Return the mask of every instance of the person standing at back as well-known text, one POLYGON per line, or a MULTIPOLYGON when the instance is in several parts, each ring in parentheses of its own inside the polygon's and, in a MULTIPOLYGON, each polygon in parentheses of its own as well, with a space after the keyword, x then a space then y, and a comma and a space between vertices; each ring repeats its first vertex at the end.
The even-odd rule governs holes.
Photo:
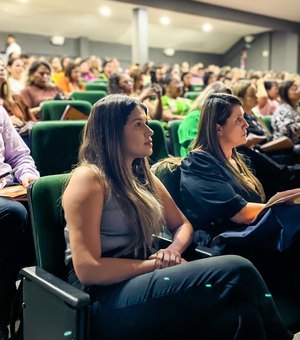
POLYGON ((10 34, 7 36, 6 49, 6 54, 8 59, 15 58, 19 58, 21 55, 22 51, 20 46, 16 41, 16 39, 14 35, 10 34))

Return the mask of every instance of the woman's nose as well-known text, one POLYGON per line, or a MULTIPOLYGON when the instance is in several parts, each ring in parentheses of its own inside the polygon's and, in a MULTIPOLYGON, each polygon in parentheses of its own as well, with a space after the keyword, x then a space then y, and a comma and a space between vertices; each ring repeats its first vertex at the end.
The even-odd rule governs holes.
POLYGON ((249 127, 249 125, 244 117, 244 127, 247 128, 249 127))
POLYGON ((153 136, 154 132, 147 124, 147 130, 146 131, 147 135, 152 136, 153 136))

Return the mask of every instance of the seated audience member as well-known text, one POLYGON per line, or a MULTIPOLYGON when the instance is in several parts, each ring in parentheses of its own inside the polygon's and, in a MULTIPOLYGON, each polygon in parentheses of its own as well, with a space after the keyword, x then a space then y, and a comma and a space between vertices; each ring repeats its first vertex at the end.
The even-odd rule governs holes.
POLYGON ((206 87, 217 80, 217 76, 212 71, 208 71, 203 74, 203 82, 204 88, 206 87))
POLYGON ((152 131, 147 124, 147 108, 136 99, 122 95, 110 95, 95 103, 84 131, 83 141, 80 150, 80 164, 73 172, 62 197, 62 202, 67 224, 65 230, 67 248, 65 259, 69 272, 69 282, 89 293, 91 301, 91 339, 120 339, 164 338, 169 339, 199 334, 203 340, 259 339, 293 339, 291 335, 283 325, 271 296, 262 278, 250 262, 238 256, 222 256, 188 262, 181 256, 191 243, 193 234, 191 225, 176 205, 162 183, 151 173, 146 158, 152 154, 152 131), (173 234, 172 243, 166 248, 154 249, 153 234, 158 234, 163 225, 173 234))
POLYGON ((24 75, 25 69, 23 60, 20 58, 16 58, 18 59, 12 59, 8 60, 7 65, 8 77, 8 81, 12 94, 16 93, 20 93, 23 88, 24 90, 25 86, 24 75))
POLYGON ((281 100, 281 102, 274 112, 272 118, 273 135, 275 139, 285 136, 290 138, 294 144, 300 144, 300 115, 298 111, 298 105, 300 98, 300 88, 298 84, 294 81, 285 81, 280 85, 279 89, 279 93, 281 100))
POLYGON ((0 59, 0 104, 4 107, 8 114, 13 124, 16 129, 23 137, 26 135, 28 136, 28 132, 32 126, 32 122, 30 122, 30 118, 27 113, 27 112, 21 102, 18 98, 14 98, 11 93, 9 84, 6 79, 6 74, 3 60, 0 59))
MULTIPOLYGON (((74 62, 73 61, 70 57, 66 56, 64 56, 61 58, 62 72, 66 72, 65 71, 67 67, 70 62, 74 62)), ((79 59, 78 62, 76 61, 77 64, 81 59, 79 59)))
POLYGON ((139 68, 134 68, 129 71, 129 77, 131 78, 133 86, 132 92, 132 96, 137 98, 142 92, 144 88, 144 82, 142 70, 139 68))
POLYGON ((50 66, 47 62, 41 61, 35 61, 30 67, 28 71, 28 75, 27 86, 21 91, 20 96, 22 101, 29 113, 30 117, 32 121, 37 121, 40 110, 40 106, 44 101, 53 99, 58 98, 64 98, 62 91, 56 86, 52 84, 51 79, 51 70, 50 66))
POLYGON ((274 195, 276 192, 293 188, 300 187, 300 170, 299 165, 295 164, 290 165, 291 161, 290 151, 284 150, 280 150, 277 152, 263 154, 259 146, 272 137, 260 116, 256 115, 252 110, 256 107, 257 103, 256 90, 256 86, 251 83, 250 80, 243 80, 238 82, 234 85, 232 90, 234 95, 235 95, 241 100, 244 113, 244 117, 248 125, 247 130, 247 140, 246 144, 239 147, 238 151, 247 156, 251 160, 249 165, 255 172, 256 176, 263 185, 265 193, 268 198, 274 195), (265 140, 254 143, 257 136, 266 136, 265 140), (279 157, 282 163, 284 159, 289 161, 286 163, 281 164, 276 161, 279 157))
MULTIPOLYGON (((16 289, 15 283, 17 279, 18 273, 22 266, 31 265, 33 261, 33 249, 31 249, 30 237, 31 233, 28 223, 28 215, 24 206, 16 200, 0 197, 0 265, 1 269, 0 292, 0 340, 7 339, 8 331, 7 326, 10 321, 10 308, 16 289)), ((14 128, 4 108, 0 106, 0 173, 2 174, 16 168, 14 174, 1 179, 1 188, 13 182, 20 183, 25 187, 39 176, 33 160, 30 155, 30 151, 24 143, 14 128)))
POLYGON ((183 211, 196 229, 205 230, 212 239, 211 245, 217 248, 224 253, 237 253, 250 258, 262 273, 271 288, 284 294, 293 294, 293 298, 300 298, 300 278, 295 266, 299 256, 300 206, 296 204, 280 204, 270 207, 276 200, 280 199, 289 203, 288 196, 292 194, 300 194, 300 188, 278 193, 264 203, 265 197, 262 185, 249 169, 240 154, 236 151, 236 147, 245 144, 247 135, 246 130, 248 125, 245 119, 240 100, 236 97, 228 94, 212 94, 206 100, 202 111, 198 133, 193 146, 193 150, 182 160, 180 182, 182 197, 183 211), (276 261, 277 255, 279 259, 275 268, 267 265, 268 261, 276 261), (262 218, 257 217, 264 208, 266 212, 262 218))
POLYGON ((106 60, 105 59, 103 63, 102 64, 102 71, 99 75, 99 78, 103 79, 108 81, 111 76, 115 73, 117 73, 119 72, 116 72, 115 63, 110 59, 106 60))
POLYGON ((88 83, 94 80, 95 78, 94 74, 90 71, 90 69, 89 58, 88 58, 81 60, 79 63, 79 69, 81 76, 81 80, 82 80, 88 83))
POLYGON ((94 56, 96 55, 91 55, 89 59, 90 71, 94 77, 95 78, 99 78, 100 73, 102 68, 102 62, 101 58, 94 56))
POLYGON ((126 73, 114 73, 109 79, 108 88, 109 94, 123 94, 137 98, 140 101, 144 103, 147 107, 149 111, 149 118, 154 119, 160 120, 162 116, 162 108, 161 91, 161 87, 157 84, 153 84, 149 87, 145 88, 140 94, 133 93, 133 81, 131 77, 126 73))
POLYGON ((163 121, 167 122, 171 120, 178 119, 183 120, 185 115, 188 113, 192 103, 192 101, 186 98, 181 97, 183 92, 183 84, 179 76, 175 74, 175 75, 169 73, 165 75, 164 81, 165 89, 165 93, 162 97, 163 110, 162 117, 163 121))
POLYGON ((272 115, 277 107, 279 106, 279 87, 277 81, 273 80, 258 79, 256 83, 257 89, 257 99, 258 103, 257 108, 260 114, 263 115, 272 115))
POLYGON ((191 73, 187 72, 183 73, 182 72, 181 79, 183 83, 183 94, 185 94, 187 92, 191 91, 191 80, 192 76, 191 73))
POLYGON ((200 63, 193 65, 190 69, 190 73, 192 74, 191 83, 193 85, 203 85, 203 79, 204 69, 204 65, 201 63, 200 63))
POLYGON ((79 66, 72 62, 70 62, 67 67, 65 71, 64 76, 59 79, 57 83, 57 84, 62 91, 63 91, 65 96, 69 97, 72 92, 77 91, 81 91, 85 90, 85 83, 81 81, 81 75, 80 71, 79 66))
POLYGON ((62 61, 58 58, 60 57, 52 57, 50 60, 50 64, 52 72, 51 71, 52 77, 52 81, 57 85, 60 78, 64 76, 64 74, 61 62, 62 61))
POLYGON ((260 114, 257 114, 254 110, 256 106, 258 101, 257 94, 257 87, 253 84, 252 84, 250 80, 239 80, 233 85, 232 90, 233 94, 237 96, 241 101, 244 112, 244 117, 248 124, 247 132, 257 136, 264 136, 268 139, 272 139, 271 133, 266 126, 260 114))
POLYGON ((195 101, 191 106, 190 111, 181 123, 178 129, 178 134, 179 142, 181 146, 181 156, 183 157, 189 152, 192 143, 197 135, 198 128, 200 116, 201 114, 201 110, 206 99, 210 94, 215 93, 226 93, 231 94, 230 88, 224 85, 224 83, 217 81, 207 86, 199 95, 195 101))

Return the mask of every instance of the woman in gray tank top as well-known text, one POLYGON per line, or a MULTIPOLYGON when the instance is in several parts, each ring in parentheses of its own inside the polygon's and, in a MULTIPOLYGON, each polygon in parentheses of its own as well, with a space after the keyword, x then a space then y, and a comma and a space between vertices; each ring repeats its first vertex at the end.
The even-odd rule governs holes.
POLYGON ((188 334, 201 339, 293 339, 282 323, 272 298, 262 278, 250 262, 238 256, 224 256, 188 262, 181 256, 191 243, 193 235, 192 226, 176 205, 162 183, 151 173, 146 158, 152 154, 152 132, 147 123, 147 108, 136 99, 122 95, 109 95, 95 104, 87 122, 80 151, 80 164, 73 172, 63 195, 63 206, 67 223, 66 239, 69 250, 66 254, 69 271, 69 282, 89 292, 91 299, 91 339, 138 339, 155 337, 168 339, 181 337, 188 338, 188 334), (153 234, 158 234, 164 225, 172 233, 173 241, 167 248, 153 250, 153 234))

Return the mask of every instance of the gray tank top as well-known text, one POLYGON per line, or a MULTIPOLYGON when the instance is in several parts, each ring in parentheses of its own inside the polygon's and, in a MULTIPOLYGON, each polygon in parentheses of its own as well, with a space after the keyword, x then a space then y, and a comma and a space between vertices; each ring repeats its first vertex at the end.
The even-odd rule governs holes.
MULTIPOLYGON (((100 224, 101 246, 102 254, 113 251, 119 249, 119 250, 125 247, 131 239, 132 236, 130 232, 126 215, 123 212, 120 205, 115 197, 110 193, 109 193, 105 201, 103 209, 102 216, 100 224)), ((70 247, 68 225, 65 226, 64 233, 66 244, 65 259, 65 263, 69 262, 71 258, 71 254, 70 247)))

